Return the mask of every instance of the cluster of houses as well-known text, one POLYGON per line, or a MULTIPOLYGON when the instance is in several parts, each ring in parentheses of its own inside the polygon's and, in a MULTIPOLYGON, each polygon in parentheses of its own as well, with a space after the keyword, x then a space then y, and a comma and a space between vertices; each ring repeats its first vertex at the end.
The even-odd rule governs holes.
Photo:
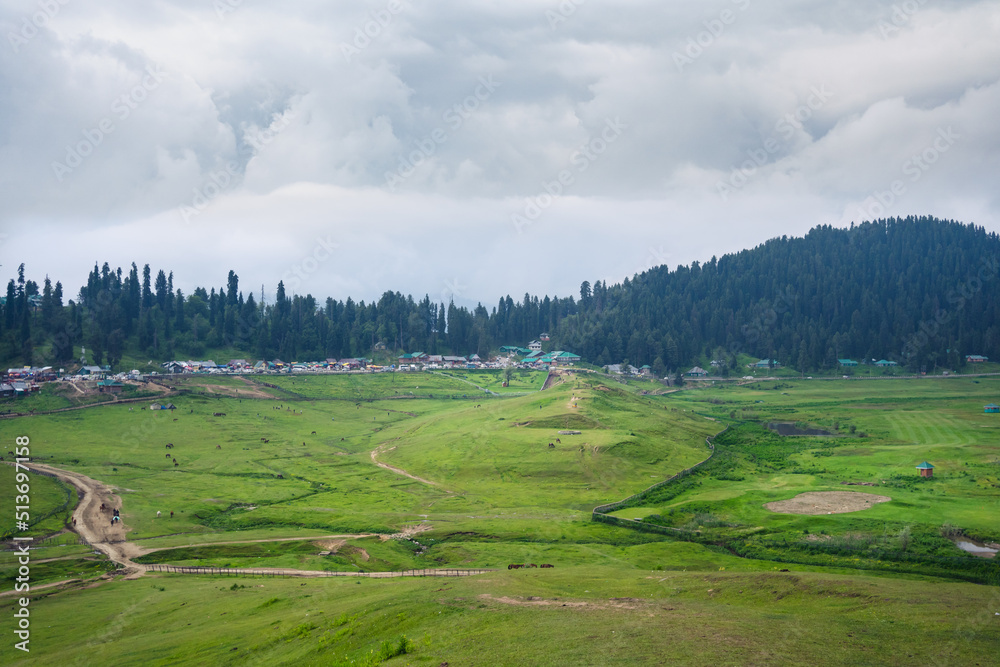
POLYGON ((471 369, 489 367, 489 363, 481 359, 477 353, 468 357, 451 355, 433 355, 422 352, 414 352, 400 355, 397 359, 397 365, 400 370, 444 369, 467 368, 471 369))
POLYGON ((652 368, 648 365, 644 365, 640 367, 636 367, 630 364, 625 365, 621 364, 610 364, 602 367, 607 373, 621 375, 645 376, 647 377, 652 376, 652 368))
MULTIPOLYGON (((985 356, 977 354, 970 354, 965 356, 966 363, 981 363, 988 362, 989 358, 985 356)), ((876 367, 889 368, 898 366, 897 362, 889 360, 883 359, 876 361, 873 359, 870 363, 876 367)), ((842 368, 858 367, 859 362, 851 359, 838 359, 838 365, 842 368)), ((868 365, 869 362, 862 360, 860 363, 862 365, 868 365)))
POLYGON ((553 366, 570 365, 581 360, 580 356, 572 352, 559 350, 547 352, 542 352, 542 342, 550 340, 549 334, 542 334, 539 340, 531 341, 526 348, 517 346, 502 346, 499 351, 501 355, 487 360, 482 359, 477 353, 469 356, 430 355, 423 352, 417 352, 400 355, 397 359, 399 370, 440 369, 452 369, 456 368, 475 369, 501 368, 513 365, 528 368, 545 368, 553 366))
POLYGON ((225 364, 216 364, 213 360, 197 361, 172 361, 161 364, 165 372, 170 374, 203 373, 219 374, 226 373, 264 373, 287 372, 336 372, 365 370, 376 371, 385 369, 381 366, 373 365, 370 360, 363 358, 351 358, 337 359, 329 358, 322 361, 308 362, 285 362, 279 359, 252 362, 245 359, 234 359, 225 364))
MULTIPOLYGON (((872 360, 871 365, 882 368, 898 367, 898 362, 882 359, 877 361, 872 360)), ((838 365, 842 368, 850 368, 859 366, 859 362, 851 359, 838 359, 838 365)), ((868 365, 866 361, 862 361, 861 364, 868 365)))
POLYGON ((40 389, 40 383, 57 380, 57 373, 51 366, 39 367, 26 366, 21 368, 9 368, 0 378, 0 397, 20 397, 25 396, 40 389))

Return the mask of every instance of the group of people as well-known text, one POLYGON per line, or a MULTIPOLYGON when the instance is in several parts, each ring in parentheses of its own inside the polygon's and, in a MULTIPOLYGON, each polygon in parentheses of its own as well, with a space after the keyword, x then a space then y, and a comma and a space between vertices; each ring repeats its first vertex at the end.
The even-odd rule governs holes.
POLYGON ((100 509, 103 512, 111 509, 113 513, 111 520, 111 526, 113 527, 116 522, 121 522, 120 514, 119 513, 119 509, 107 507, 104 503, 102 503, 100 509))

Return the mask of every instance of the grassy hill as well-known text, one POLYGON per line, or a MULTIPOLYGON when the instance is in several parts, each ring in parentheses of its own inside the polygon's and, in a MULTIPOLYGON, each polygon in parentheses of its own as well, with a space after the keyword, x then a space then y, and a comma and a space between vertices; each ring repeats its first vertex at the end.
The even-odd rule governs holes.
MULTIPOLYGON (((660 664, 668 659, 691 664, 864 664, 930 660, 971 664, 997 652, 994 611, 1000 611, 994 562, 965 556, 940 530, 943 523, 980 540, 998 540, 999 420, 981 409, 1000 394, 1000 379, 781 381, 723 385, 655 395, 653 383, 620 383, 595 374, 562 375, 549 389, 501 398, 469 386, 479 373, 417 374, 265 378, 275 388, 234 378, 198 377, 175 383, 174 411, 141 410, 142 404, 103 405, 62 413, 0 421, 0 440, 30 435, 33 459, 82 473, 118 488, 129 541, 153 550, 139 562, 228 567, 278 567, 354 573, 426 568, 497 568, 493 573, 458 579, 296 579, 157 574, 85 588, 110 565, 65 536, 32 552, 32 585, 79 579, 84 583, 38 591, 32 605, 32 661, 80 660, 118 664, 660 664), (777 514, 762 506, 808 491, 867 491, 892 498, 863 511, 830 515, 777 514), (731 427, 715 439, 715 456, 698 471, 613 513, 644 524, 607 525, 590 520, 593 507, 629 496, 708 457, 705 438, 731 427), (770 421, 828 430, 831 437, 782 437, 764 428, 770 421), (934 479, 920 481, 913 466, 926 458, 936 465, 934 479), (506 570, 508 563, 552 563, 553 569, 506 570), (405 530, 408 538, 387 540, 371 534, 405 530)), ((32 476, 32 510, 34 535, 50 534, 67 519, 67 490, 52 479, 32 476)), ((0 465, 0 499, 13 506, 12 470, 0 465)), ((1 552, 0 572, 10 582, 18 566, 12 552, 1 552)), ((28 664, 8 643, 0 648, 3 664, 28 664)), ((518 378, 527 387, 540 387, 545 373, 518 378)), ((13 516, 0 516, 0 532, 12 531, 13 516)), ((14 600, 4 597, 0 609, 5 616, 14 600)))

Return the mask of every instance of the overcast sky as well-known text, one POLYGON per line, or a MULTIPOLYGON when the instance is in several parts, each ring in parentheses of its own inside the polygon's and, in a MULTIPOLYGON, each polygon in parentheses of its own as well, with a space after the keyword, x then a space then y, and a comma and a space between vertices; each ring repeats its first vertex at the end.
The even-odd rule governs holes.
POLYGON ((95 262, 173 270, 177 287, 222 286, 233 268, 244 290, 272 294, 280 278, 292 292, 368 301, 387 290, 491 306, 503 295, 576 293, 582 280, 615 282, 655 265, 701 261, 821 224, 843 225, 877 217, 929 214, 1000 229, 1000 2, 913 0, 892 2, 575 0, 477 2, 376 0, 365 2, 222 0, 0 0, 0 276, 5 284, 23 261, 31 278, 60 280, 73 297, 95 262))

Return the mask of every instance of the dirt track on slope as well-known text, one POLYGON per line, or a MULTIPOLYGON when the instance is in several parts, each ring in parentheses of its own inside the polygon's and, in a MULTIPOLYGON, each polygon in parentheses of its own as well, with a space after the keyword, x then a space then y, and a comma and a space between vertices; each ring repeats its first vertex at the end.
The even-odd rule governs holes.
MULTIPOLYGON (((205 547, 230 544, 335 539, 357 539, 367 537, 379 537, 387 540, 393 537, 373 533, 359 534, 344 534, 308 537, 270 538, 247 540, 209 542, 163 547, 144 547, 126 540, 129 529, 125 523, 121 499, 111 487, 81 474, 38 463, 23 464, 37 473, 52 476, 76 488, 80 501, 73 514, 70 529, 82 537, 95 549, 107 555, 111 561, 121 565, 126 579, 138 578, 149 570, 146 566, 132 561, 132 559, 152 552, 192 547, 205 547), (118 509, 123 516, 123 520, 111 525, 112 509, 118 509), (103 511, 99 508, 103 503, 107 509, 103 511)), ((323 576, 323 573, 306 570, 281 569, 268 571, 273 573, 299 576, 323 576)), ((406 537, 430 529, 430 526, 419 525, 405 528, 399 535, 406 537)), ((390 572, 382 576, 393 576, 390 572)))
POLYGON ((77 489, 80 501, 73 515, 73 523, 71 529, 82 537, 94 548, 104 553, 114 562, 123 565, 126 578, 136 578, 146 572, 144 567, 131 561, 131 558, 141 555, 141 549, 133 543, 127 542, 125 538, 129 529, 123 521, 111 524, 112 510, 122 508, 121 500, 110 487, 79 473, 71 472, 38 463, 23 464, 39 473, 55 477, 77 489), (101 511, 102 504, 107 508, 101 511))
POLYGON ((438 483, 415 476, 402 469, 377 461, 377 455, 385 451, 392 451, 396 446, 386 449, 380 444, 376 449, 372 450, 370 454, 372 462, 379 467, 388 470, 392 472, 438 488, 448 493, 453 492, 441 488, 438 483))

